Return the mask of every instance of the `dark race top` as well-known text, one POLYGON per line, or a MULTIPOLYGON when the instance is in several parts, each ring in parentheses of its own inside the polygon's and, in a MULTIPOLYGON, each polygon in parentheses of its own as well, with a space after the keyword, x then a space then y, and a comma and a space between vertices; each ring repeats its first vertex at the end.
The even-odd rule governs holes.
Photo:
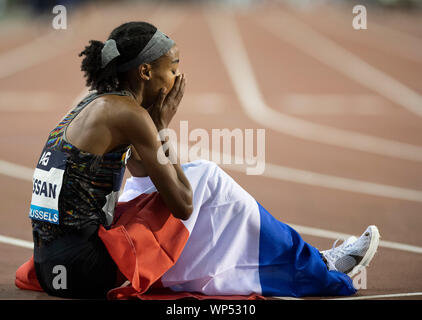
POLYGON ((114 212, 123 178, 127 160, 130 155, 130 146, 119 147, 104 155, 97 155, 82 151, 71 144, 66 140, 66 130, 71 121, 91 102, 98 97, 106 94, 123 95, 132 95, 128 91, 99 94, 92 93, 85 97, 50 133, 39 160, 33 176, 33 185, 32 198, 29 215, 32 220, 33 231, 37 231, 40 239, 47 243, 61 235, 71 233, 91 225, 101 225, 108 227, 113 222, 114 212))

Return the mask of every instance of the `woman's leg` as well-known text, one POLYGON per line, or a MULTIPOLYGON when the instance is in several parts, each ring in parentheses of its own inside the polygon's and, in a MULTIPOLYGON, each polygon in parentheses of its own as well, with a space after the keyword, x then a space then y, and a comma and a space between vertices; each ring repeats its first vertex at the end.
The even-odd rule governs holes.
MULTIPOLYGON (((273 296, 336 295, 349 295, 355 293, 351 279, 342 273, 328 270, 318 250, 305 242, 296 231, 287 225, 277 220, 269 213, 247 192, 216 164, 209 161, 200 160, 181 165, 192 186, 194 193, 194 210, 190 219, 182 221, 190 233, 188 241, 175 265, 162 276, 161 281, 164 286, 176 291, 193 291, 211 295, 223 295, 256 293, 273 296)), ((156 191, 149 178, 130 178, 119 201, 128 201, 142 193, 148 193, 156 191)))
MULTIPOLYGON (((97 226, 88 227, 89 231, 76 233, 62 236, 46 245, 34 245, 34 261, 37 277, 44 291, 51 295, 56 296, 70 298, 100 298, 105 299, 107 292, 115 287, 117 267, 109 255, 104 245, 97 234, 97 226)), ((34 243, 37 244, 37 235, 34 231, 34 243)))

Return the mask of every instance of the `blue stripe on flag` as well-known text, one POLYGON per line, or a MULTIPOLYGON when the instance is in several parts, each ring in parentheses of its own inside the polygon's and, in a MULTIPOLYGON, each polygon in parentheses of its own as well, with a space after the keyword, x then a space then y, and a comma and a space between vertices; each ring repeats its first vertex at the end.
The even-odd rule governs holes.
POLYGON ((263 296, 321 296, 350 295, 356 292, 353 286, 352 281, 348 276, 343 273, 328 270, 320 255, 319 251, 304 241, 298 233, 292 228, 276 219, 263 207, 257 202, 259 208, 260 218, 259 273, 263 296))

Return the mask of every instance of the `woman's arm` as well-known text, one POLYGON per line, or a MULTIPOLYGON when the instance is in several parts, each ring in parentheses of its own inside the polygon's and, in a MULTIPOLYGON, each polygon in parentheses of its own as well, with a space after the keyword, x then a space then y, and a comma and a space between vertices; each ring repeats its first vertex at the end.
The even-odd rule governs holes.
POLYGON ((149 175, 148 174, 141 159, 133 146, 131 146, 131 154, 129 158, 127 163, 127 167, 132 176, 137 177, 146 177, 149 175))
POLYGON ((135 174, 149 176, 169 209, 175 217, 184 220, 188 219, 193 211, 192 198, 192 190, 189 182, 183 172, 180 166, 179 160, 175 163, 171 163, 161 164, 158 159, 164 159, 165 155, 161 142, 158 135, 158 131, 154 123, 146 110, 137 106, 128 111, 123 113, 116 121, 116 125, 121 133, 133 147, 137 154, 141 154, 142 158, 141 163, 134 159, 132 168, 139 169, 136 163, 142 165, 145 172, 135 172, 135 174))
MULTIPOLYGON (((163 91, 157 99, 156 112, 157 117, 161 114, 160 120, 154 117, 154 121, 146 109, 142 108, 135 104, 120 106, 118 114, 113 117, 113 125, 118 134, 126 141, 133 146, 137 154, 142 156, 142 162, 132 162, 136 166, 135 171, 140 168, 136 164, 141 164, 146 172, 138 172, 138 174, 145 174, 149 176, 169 209, 175 217, 184 220, 189 218, 193 210, 192 200, 193 194, 190 184, 181 167, 179 158, 174 164, 169 161, 165 164, 160 163, 159 159, 163 159, 166 157, 158 131, 166 128, 171 119, 170 112, 174 115, 178 102, 173 104, 171 98, 169 103, 163 104, 165 96, 163 91)), ((180 86, 180 78, 176 86, 175 85, 167 98, 177 97, 179 102, 183 93, 184 83, 180 86)))

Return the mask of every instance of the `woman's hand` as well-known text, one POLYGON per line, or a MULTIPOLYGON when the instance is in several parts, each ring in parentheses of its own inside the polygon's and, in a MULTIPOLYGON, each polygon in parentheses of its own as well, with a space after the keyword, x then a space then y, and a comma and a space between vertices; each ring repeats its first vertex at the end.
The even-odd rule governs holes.
POLYGON ((150 107, 147 110, 149 113, 156 126, 158 131, 168 127, 171 121, 176 113, 181 100, 183 96, 186 83, 186 78, 184 74, 182 74, 177 76, 174 85, 170 91, 166 96, 166 92, 164 88, 161 89, 157 98, 156 102, 150 107))

